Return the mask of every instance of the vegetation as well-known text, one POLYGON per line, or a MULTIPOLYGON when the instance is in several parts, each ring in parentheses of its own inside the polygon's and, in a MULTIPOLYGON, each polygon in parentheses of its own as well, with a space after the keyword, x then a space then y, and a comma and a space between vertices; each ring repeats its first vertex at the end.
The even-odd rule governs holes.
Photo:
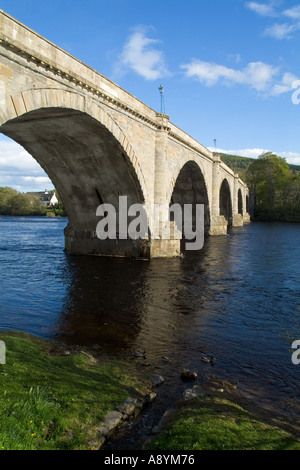
POLYGON ((254 217, 259 220, 268 221, 277 221, 300 222, 300 166, 288 164, 285 159, 276 155, 271 152, 267 152, 256 159, 251 159, 230 155, 221 155, 221 159, 239 174, 247 183, 252 194, 254 205, 254 217))
POLYGON ((246 174, 246 181, 254 196, 255 216, 261 220, 276 220, 294 222, 300 222, 300 174, 291 171, 285 159, 269 152, 262 155, 256 160, 249 165, 246 174))
MULTIPOLYGON (((97 449, 97 431, 108 412, 114 409, 132 394, 133 389, 143 395, 147 393, 149 385, 132 363, 117 362, 79 350, 67 351, 61 346, 21 332, 0 332, 0 339, 6 345, 6 364, 0 364, 0 401, 1 413, 0 436, 0 450, 76 450, 97 449)), ((225 388, 225 393, 209 391, 207 395, 182 404, 172 420, 159 436, 150 444, 150 450, 247 450, 284 450, 291 449, 300 450, 300 442, 284 431, 265 422, 235 403, 233 399, 228 397, 226 390, 231 388, 222 382, 217 383, 225 388)))
POLYGON ((0 187, 0 215, 23 216, 65 216, 66 212, 59 196, 57 197, 58 201, 56 205, 49 207, 45 207, 39 197, 33 193, 20 193, 13 189, 8 187, 0 187))
POLYGON ((150 450, 276 450, 300 450, 300 442, 294 438, 288 433, 263 421, 231 400, 220 393, 200 397, 187 404, 183 404, 172 420, 165 429, 150 445, 150 450))
POLYGON ((221 160, 233 170, 234 170, 236 174, 237 172, 241 178, 241 179, 245 180, 246 171, 249 166, 254 160, 254 159, 246 157, 238 156, 227 154, 217 154, 221 156, 221 160))
POLYGON ((124 401, 132 392, 131 387, 138 387, 141 391, 144 387, 136 377, 135 373, 122 363, 115 363, 108 361, 96 361, 89 355, 79 351, 66 355, 63 350, 44 340, 21 333, 2 332, 0 336, 6 347, 6 365, 0 365, 0 403, 1 413, 0 436, 0 450, 77 450, 90 448, 91 443, 97 436, 97 430, 106 414, 124 401))

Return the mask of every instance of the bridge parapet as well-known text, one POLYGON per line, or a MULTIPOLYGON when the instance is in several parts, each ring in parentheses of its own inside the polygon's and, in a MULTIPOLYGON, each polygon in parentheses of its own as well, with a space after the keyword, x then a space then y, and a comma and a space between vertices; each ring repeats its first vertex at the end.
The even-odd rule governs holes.
POLYGON ((2 46, 7 48, 16 54, 45 71, 53 75, 56 80, 63 80, 66 85, 77 86, 85 92, 91 93, 95 97, 105 98, 110 104, 118 106, 132 112, 156 126, 157 113, 141 101, 101 74, 81 61, 13 18, 1 9, 0 11, 0 42, 2 46))

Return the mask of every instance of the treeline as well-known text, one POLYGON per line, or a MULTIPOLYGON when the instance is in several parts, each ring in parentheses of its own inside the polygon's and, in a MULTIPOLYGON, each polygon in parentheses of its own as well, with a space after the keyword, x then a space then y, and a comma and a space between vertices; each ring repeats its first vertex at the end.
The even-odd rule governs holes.
POLYGON ((0 215, 23 216, 46 216, 50 217, 61 216, 66 216, 66 211, 58 195, 58 203, 53 206, 49 207, 44 206, 41 200, 38 196, 31 193, 21 193, 9 187, 0 187, 0 215))
POLYGON ((253 203, 254 218, 265 221, 277 221, 300 222, 300 166, 288 164, 285 159, 269 152, 263 154, 256 159, 247 159, 246 157, 228 156, 228 159, 221 154, 221 159, 229 166, 238 173, 242 179, 246 182, 250 190, 253 203))

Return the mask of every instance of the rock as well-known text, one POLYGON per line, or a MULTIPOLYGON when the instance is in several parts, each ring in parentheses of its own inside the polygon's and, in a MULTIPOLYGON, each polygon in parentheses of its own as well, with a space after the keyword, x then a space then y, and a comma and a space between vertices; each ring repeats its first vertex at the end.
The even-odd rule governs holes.
POLYGON ((97 449, 100 450, 103 445, 105 444, 106 440, 106 436, 101 434, 99 434, 97 445, 97 449))
POLYGON ((114 429, 116 429, 118 425, 119 425, 123 418, 123 414, 121 412, 117 411, 112 411, 107 415, 102 426, 98 429, 98 432, 100 436, 108 437, 114 429))
POLYGON ((157 395, 156 393, 153 392, 149 393, 149 394, 147 398, 147 403, 151 403, 156 399, 157 395))
POLYGON ((181 378, 186 379, 193 379, 193 380, 197 379, 198 376, 197 373, 184 368, 181 373, 181 378))
POLYGON ((165 426, 169 421, 173 415, 175 411, 174 409, 168 409, 163 415, 158 424, 153 427, 151 431, 152 434, 156 434, 160 432, 163 426, 165 426))
POLYGON ((211 363, 209 364, 214 365, 215 358, 213 357, 209 357, 201 356, 200 358, 201 362, 207 363, 211 363))
POLYGON ((146 356, 145 352, 135 351, 134 350, 133 355, 134 357, 141 358, 146 358, 146 356))
POLYGON ((137 399, 135 398, 128 398, 122 403, 124 404, 119 405, 117 408, 118 411, 127 417, 131 416, 135 412, 137 404, 137 399))
POLYGON ((79 352, 89 358, 92 363, 97 363, 97 359, 89 353, 83 350, 82 350, 79 352))
POLYGON ((152 383, 154 386, 158 386, 162 384, 164 382, 164 378, 160 375, 156 374, 152 376, 151 375, 150 379, 152 383))
POLYGON ((197 385, 195 385, 195 386, 184 391, 183 397, 184 401, 187 401, 192 400, 199 397, 200 396, 204 395, 205 393, 201 387, 197 385))

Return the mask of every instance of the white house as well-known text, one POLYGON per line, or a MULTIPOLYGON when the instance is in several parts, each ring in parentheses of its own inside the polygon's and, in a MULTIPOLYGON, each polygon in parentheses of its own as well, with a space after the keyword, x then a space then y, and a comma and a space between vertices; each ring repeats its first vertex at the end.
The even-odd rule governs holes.
POLYGON ((41 200, 43 206, 48 207, 53 206, 58 203, 58 199, 57 199, 55 191, 51 192, 49 192, 46 190, 43 192, 35 192, 29 193, 36 196, 41 200))

